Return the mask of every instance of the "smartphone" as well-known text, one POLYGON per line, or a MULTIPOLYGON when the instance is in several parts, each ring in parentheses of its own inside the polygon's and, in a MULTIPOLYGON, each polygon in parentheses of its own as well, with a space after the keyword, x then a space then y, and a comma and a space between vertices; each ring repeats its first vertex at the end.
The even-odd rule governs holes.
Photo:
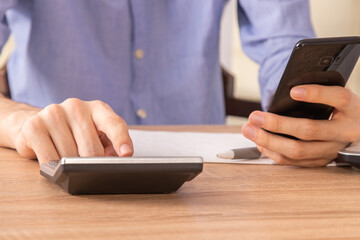
POLYGON ((293 100, 290 96, 290 91, 292 87, 307 84, 316 84, 332 86, 336 85, 344 87, 356 64, 360 54, 360 37, 337 37, 335 38, 325 38, 305 39, 301 40, 295 45, 277 89, 269 106, 268 111, 279 115, 288 116, 298 118, 321 119, 330 119, 334 107, 322 104, 309 103, 293 100))

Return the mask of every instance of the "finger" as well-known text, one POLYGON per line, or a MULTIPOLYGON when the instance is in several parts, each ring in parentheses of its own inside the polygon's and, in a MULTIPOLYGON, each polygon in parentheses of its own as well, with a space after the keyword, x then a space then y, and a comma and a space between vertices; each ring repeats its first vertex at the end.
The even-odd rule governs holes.
POLYGON ((331 159, 316 159, 302 160, 298 160, 290 159, 278 153, 265 148, 259 147, 259 150, 265 155, 275 161, 276 164, 287 165, 297 166, 302 167, 323 167, 325 166, 333 160, 331 159))
POLYGON ((348 89, 343 87, 337 86, 332 86, 310 85, 303 85, 297 86, 292 88, 290 92, 291 97, 295 100, 307 102, 318 103, 324 104, 332 106, 341 111, 345 111, 349 112, 354 110, 353 101, 356 96, 348 89))
POLYGON ((39 134, 38 138, 30 145, 32 149, 33 149, 37 156, 39 163, 40 164, 48 162, 52 160, 60 160, 59 154, 58 154, 54 145, 49 135, 47 134, 39 134))
POLYGON ((93 122, 89 108, 87 103, 82 101, 78 99, 68 99, 63 103, 67 118, 67 122, 70 127, 78 149, 78 153, 80 157, 89 157, 104 156, 104 149, 99 138, 97 129, 93 122))
POLYGON ((126 122, 113 111, 110 106, 100 101, 92 101, 93 108, 92 117, 97 128, 99 130, 105 133, 110 140, 118 156, 131 156, 133 153, 133 145, 131 139, 129 135, 128 128, 126 122))
POLYGON ((255 126, 260 127, 269 131, 293 136, 303 140, 312 140, 331 141, 335 140, 341 142, 350 142, 357 141, 360 130, 360 125, 355 121, 345 121, 345 118, 341 121, 333 120, 314 120, 302 118, 295 118, 269 113, 259 111, 255 111, 249 115, 249 122, 255 126))
POLYGON ((45 163, 51 160, 59 160, 60 158, 51 139, 49 134, 42 121, 40 117, 36 116, 37 117, 33 117, 23 124, 21 135, 22 133, 22 145, 18 147, 19 154, 24 154, 22 153, 28 154, 32 151, 35 153, 37 158, 38 158, 39 164, 45 163))
POLYGON ((337 152, 346 144, 337 142, 308 141, 296 140, 270 133, 262 129, 250 124, 245 124, 242 130, 244 136, 255 142, 258 145, 278 153, 287 157, 291 159, 318 159, 322 158, 331 159, 336 158, 337 152))
POLYGON ((50 134, 52 140, 60 157, 60 158, 65 157, 78 157, 78 149, 71 131, 66 121, 66 117, 65 112, 61 106, 53 104, 48 106, 39 113, 42 118, 44 123, 50 134))
POLYGON ((104 133, 100 131, 99 135, 101 142, 104 147, 104 152, 105 156, 118 156, 114 148, 112 143, 108 137, 104 133))

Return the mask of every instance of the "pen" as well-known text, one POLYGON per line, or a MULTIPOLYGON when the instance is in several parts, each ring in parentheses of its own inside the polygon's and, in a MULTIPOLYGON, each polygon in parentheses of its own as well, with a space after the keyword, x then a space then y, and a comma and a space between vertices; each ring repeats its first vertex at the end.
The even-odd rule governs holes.
POLYGON ((262 155, 260 151, 255 147, 248 147, 250 148, 245 148, 233 149, 225 152, 219 153, 218 152, 217 157, 225 159, 257 159, 261 157, 262 155))

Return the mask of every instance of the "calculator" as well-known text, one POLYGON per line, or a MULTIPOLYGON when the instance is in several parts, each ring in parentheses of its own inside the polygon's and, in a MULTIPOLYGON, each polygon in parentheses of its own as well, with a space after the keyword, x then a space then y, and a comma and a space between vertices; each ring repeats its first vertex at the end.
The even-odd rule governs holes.
POLYGON ((71 194, 132 194, 155 193, 171 193, 177 191, 184 183, 193 179, 202 172, 203 166, 203 161, 202 157, 94 157, 90 158, 72 157, 67 157, 56 161, 52 161, 40 165, 40 174, 52 182, 57 184, 67 192, 71 194))

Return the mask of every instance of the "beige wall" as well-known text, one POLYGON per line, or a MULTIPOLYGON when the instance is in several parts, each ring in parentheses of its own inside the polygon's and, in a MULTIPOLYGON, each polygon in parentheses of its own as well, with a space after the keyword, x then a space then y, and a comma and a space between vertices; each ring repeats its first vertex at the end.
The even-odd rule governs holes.
MULTIPOLYGON (((343 36, 360 36, 360 0, 311 0, 311 10, 312 18, 316 34, 320 37, 343 36)), ((360 96, 360 60, 354 70, 349 80, 348 85, 349 88, 358 95, 360 96)))
MULTIPOLYGON (((226 31, 222 31, 223 35, 221 36, 222 42, 221 44, 222 60, 229 69, 235 74, 237 79, 236 84, 236 96, 251 99, 260 99, 259 87, 257 82, 258 74, 258 65, 248 59, 241 49, 237 22, 235 13, 236 9, 236 0, 231 0, 225 11, 225 15, 230 15, 224 19, 222 26, 224 28, 232 27, 231 38, 228 36, 223 36, 226 31), (230 45, 232 46, 232 50, 229 54, 227 50, 224 54, 225 46, 230 45), (247 81, 240 81, 243 79, 247 79, 247 81), (228 20, 229 16, 231 16, 231 20, 228 20), (248 81, 249 78, 253 81, 248 81)), ((311 10, 311 14, 315 30, 318 37, 342 36, 353 35, 360 35, 360 0, 310 0, 311 10)), ((356 93, 360 96, 360 61, 359 61, 349 81, 348 86, 356 93)))

